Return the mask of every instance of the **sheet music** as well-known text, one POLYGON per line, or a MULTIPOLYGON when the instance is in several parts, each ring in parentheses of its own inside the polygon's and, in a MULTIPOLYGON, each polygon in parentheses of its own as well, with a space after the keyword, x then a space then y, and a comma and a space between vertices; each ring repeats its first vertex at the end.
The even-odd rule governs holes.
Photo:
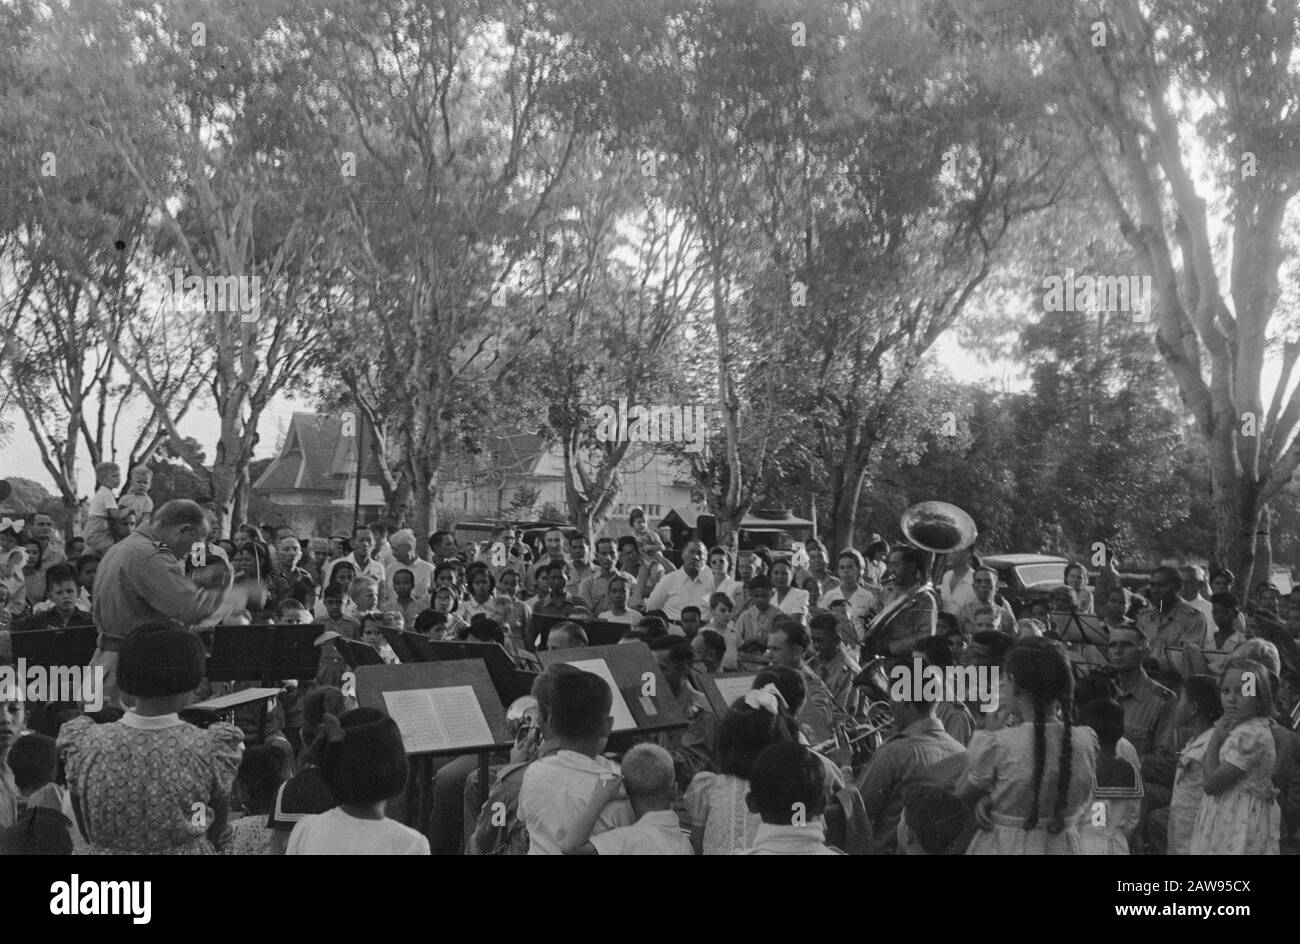
POLYGON ((724 701, 728 707, 738 699, 743 697, 751 689, 755 675, 728 675, 716 676, 712 679, 724 701))
POLYGON ((487 746, 495 741, 472 686, 454 686, 446 688, 388 691, 382 692, 388 713, 398 725, 407 753, 418 753, 487 746))
POLYGON ((611 714, 614 720, 612 731, 616 733, 636 729, 637 725, 604 659, 591 659, 567 663, 572 666, 599 676, 604 679, 609 686, 613 696, 611 714))

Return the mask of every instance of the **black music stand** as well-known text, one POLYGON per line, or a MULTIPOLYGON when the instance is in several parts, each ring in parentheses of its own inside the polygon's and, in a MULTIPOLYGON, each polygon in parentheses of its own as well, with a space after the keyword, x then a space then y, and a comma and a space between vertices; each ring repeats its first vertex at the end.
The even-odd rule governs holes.
POLYGON ((1103 620, 1098 617, 1073 611, 1056 611, 1048 614, 1050 622, 1064 642, 1082 645, 1092 645, 1104 650, 1109 645, 1109 632, 1103 620))
MULTIPOLYGON (((237 625, 219 624, 211 629, 211 651, 208 657, 206 674, 209 681, 254 682, 262 689, 282 689, 275 683, 287 679, 315 679, 318 670, 320 654, 314 642, 324 628, 319 624, 277 625, 237 625)), ((259 708, 258 739, 264 742, 267 716, 267 699, 262 697, 259 708)), ((256 698, 223 707, 231 712, 243 704, 256 703, 256 698)))
MULTIPOLYGON (((489 784, 490 757, 492 752, 513 745, 506 728, 505 713, 483 661, 463 659, 454 661, 358 667, 356 683, 358 704, 394 715, 385 693, 471 687, 486 726, 486 734, 478 739, 456 735, 449 736, 441 746, 425 738, 413 743, 418 734, 409 724, 402 732, 408 755, 413 761, 407 790, 413 787, 417 801, 414 827, 424 832, 431 811, 433 762, 438 757, 477 754, 479 759, 480 804, 486 801, 489 784)), ((403 721, 399 720, 399 729, 403 728, 403 721)))
POLYGON ((405 664, 422 661, 432 661, 430 660, 417 658, 408 642, 408 636, 417 639, 426 639, 422 634, 409 632, 385 626, 380 629, 385 640, 396 655, 400 663, 405 664))
POLYGON ((597 620, 544 616, 533 618, 531 651, 539 652, 547 649, 550 630, 560 623, 569 622, 581 626, 586 634, 589 647, 616 645, 622 637, 636 628, 628 624, 597 620))
POLYGON ((274 682, 283 679, 315 679, 319 665, 319 652, 314 643, 324 628, 319 624, 281 625, 223 625, 213 626, 211 651, 207 664, 207 677, 213 681, 257 681, 264 687, 272 687, 274 682))
POLYGON ((82 624, 63 628, 11 631, 12 654, 15 665, 21 657, 28 666, 40 666, 46 668, 61 666, 88 666, 91 662, 97 647, 99 631, 94 625, 82 624))
POLYGON ((716 715, 721 718, 737 698, 743 697, 745 693, 752 688, 753 681, 759 673, 736 673, 720 675, 702 675, 696 676, 700 681, 703 691, 716 715))
POLYGON ((617 723, 611 733, 664 731, 684 727, 689 724, 660 670, 655 655, 644 645, 615 645, 558 650, 547 650, 539 654, 544 668, 557 663, 582 663, 603 664, 614 681, 616 692, 614 711, 617 720, 620 699, 630 714, 632 725, 617 723))
POLYGON ((386 664, 378 649, 366 643, 341 637, 331 640, 339 653, 354 671, 362 667, 382 665, 386 664))

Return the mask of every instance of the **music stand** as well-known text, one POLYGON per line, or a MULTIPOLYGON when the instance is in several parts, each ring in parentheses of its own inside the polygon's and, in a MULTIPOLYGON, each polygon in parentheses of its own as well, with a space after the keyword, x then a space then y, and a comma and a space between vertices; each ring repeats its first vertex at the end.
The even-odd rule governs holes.
MULTIPOLYGON (((280 624, 246 625, 219 624, 211 628, 211 651, 207 660, 206 676, 211 681, 253 682, 263 689, 278 689, 276 682, 286 679, 314 680, 318 671, 320 654, 314 643, 324 627, 320 624, 284 625, 280 624)), ((267 717, 267 701, 264 697, 259 705, 258 740, 264 742, 267 717)))
POLYGON ((615 645, 544 651, 538 654, 544 668, 557 663, 577 663, 579 668, 594 672, 612 681, 615 692, 613 711, 616 721, 612 733, 665 731, 686 726, 688 722, 660 670, 655 655, 644 645, 615 645))
POLYGON ((424 635, 417 633, 411 633, 386 626, 381 628, 381 633, 402 664, 431 660, 418 658, 408 643, 407 637, 413 637, 417 639, 425 639, 424 635))
POLYGON ((423 649, 431 658, 423 661, 446 662, 464 660, 480 660, 484 662, 494 687, 502 704, 508 707, 517 698, 530 694, 536 674, 517 669, 514 662, 504 648, 494 643, 459 641, 433 641, 425 639, 423 649))
POLYGON ((554 626, 564 622, 570 622, 582 627, 587 637, 589 647, 596 647, 614 645, 625 635, 636 628, 628 624, 597 620, 560 618, 556 617, 535 617, 533 624, 534 647, 532 651, 540 652, 548 648, 549 633, 554 626))
POLYGON ((1169 671, 1178 673, 1185 679, 1193 675, 1202 675, 1209 674, 1209 668, 1205 655, 1200 648, 1193 645, 1164 645, 1161 655, 1161 660, 1164 667, 1169 671), (1175 657, 1179 658, 1180 668, 1175 665, 1175 657))
POLYGON ((355 671, 363 667, 369 666, 386 665, 385 661, 379 651, 369 644, 340 637, 331 640, 340 654, 348 664, 351 669, 355 671))
POLYGON ((361 666, 357 669, 356 687, 358 704, 385 712, 398 723, 408 755, 412 758, 410 786, 414 786, 417 798, 416 828, 427 823, 431 799, 434 758, 477 753, 479 760, 480 803, 486 802, 489 785, 489 762, 492 751, 512 745, 506 726, 505 713, 483 661, 464 659, 454 661, 390 665, 361 666))
POLYGON ((752 688, 753 681, 759 673, 740 673, 736 674, 698 676, 704 693, 718 717, 722 717, 736 699, 741 697, 752 688))
POLYGON ((264 687, 271 687, 275 681, 283 679, 315 679, 318 669, 320 656, 314 642, 323 630, 322 624, 280 625, 231 625, 221 624, 212 628, 212 648, 207 663, 207 677, 213 681, 257 681, 264 687))
POLYGON ((1049 618, 1057 629, 1062 641, 1082 645, 1092 645, 1105 650, 1109 643, 1109 633, 1103 620, 1093 615, 1067 611, 1057 611, 1049 614, 1049 618))
POLYGON ((16 665, 20 658, 25 660, 27 666, 40 666, 46 668, 66 666, 89 666, 97 649, 98 629, 94 625, 84 624, 60 628, 18 631, 11 632, 12 657, 16 665))

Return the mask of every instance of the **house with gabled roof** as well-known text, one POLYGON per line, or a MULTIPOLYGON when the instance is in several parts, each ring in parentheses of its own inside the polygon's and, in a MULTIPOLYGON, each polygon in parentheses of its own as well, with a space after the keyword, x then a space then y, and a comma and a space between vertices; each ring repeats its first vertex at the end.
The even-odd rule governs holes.
MULTIPOLYGON (((254 492, 280 509, 286 523, 301 534, 319 533, 325 521, 350 520, 357 487, 357 448, 362 448, 360 499, 361 519, 366 522, 382 515, 386 509, 378 463, 362 422, 346 436, 342 417, 295 411, 279 454, 252 486, 254 492)), ((448 455, 440 487, 435 520, 430 529, 472 519, 529 518, 549 504, 562 512, 566 506, 562 449, 536 433, 510 432, 488 438, 479 452, 448 455)), ((686 472, 671 455, 655 451, 651 444, 635 444, 621 465, 623 487, 605 530, 610 534, 627 532, 627 513, 635 506, 643 507, 652 526, 671 509, 692 507, 691 488, 686 472)))

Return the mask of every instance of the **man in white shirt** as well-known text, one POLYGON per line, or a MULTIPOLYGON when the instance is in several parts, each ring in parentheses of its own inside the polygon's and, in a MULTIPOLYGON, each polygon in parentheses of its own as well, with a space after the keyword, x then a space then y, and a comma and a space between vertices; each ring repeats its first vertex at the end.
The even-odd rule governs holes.
POLYGON ((378 602, 382 606, 390 597, 390 588, 384 566, 370 554, 374 546, 374 539, 368 527, 360 525, 354 529, 351 542, 352 550, 349 554, 328 562, 323 569, 322 587, 330 587, 332 569, 342 561, 350 562, 356 569, 355 577, 369 577, 375 581, 379 592, 378 602))
POLYGON ((833 602, 842 599, 847 601, 854 624, 860 635, 869 616, 879 609, 879 602, 873 593, 860 584, 865 563, 860 552, 851 547, 840 552, 837 561, 837 571, 839 575, 839 585, 825 593, 819 602, 821 608, 828 609, 833 602))
POLYGON ((997 628, 1011 632, 1015 625, 1016 619, 1011 607, 1005 601, 999 602, 994 598, 997 585, 997 572, 991 569, 982 569, 975 573, 972 584, 974 595, 973 601, 963 605, 955 614, 963 628, 973 632, 977 612, 986 606, 1002 613, 997 619, 997 628))
MULTIPOLYGON (((529 855, 562 855, 565 840, 579 823, 599 782, 619 775, 619 767, 601 755, 612 727, 612 691, 599 675, 578 670, 557 672, 549 717, 550 732, 559 745, 557 751, 532 763, 525 772, 520 790, 518 813, 530 836, 529 855)), ((603 807, 591 831, 595 834, 634 823, 633 811, 627 799, 616 799, 603 807)))
POLYGON ((411 595, 413 600, 426 601, 430 599, 435 569, 432 564, 416 556, 415 551, 417 541, 412 529, 403 529, 394 533, 388 540, 393 560, 385 565, 385 581, 392 595, 390 599, 396 596, 392 584, 393 575, 399 568, 411 571, 415 578, 415 584, 411 595))
POLYGON ((957 615, 965 605, 976 601, 974 582, 975 571, 971 568, 971 553, 968 549, 955 552, 950 556, 951 568, 945 572, 940 582, 943 610, 957 615))
POLYGON ((1188 565, 1181 568, 1180 573, 1183 582, 1180 596, 1185 603, 1202 613, 1207 627, 1211 628, 1215 626, 1213 607, 1209 599, 1201 594, 1205 585, 1205 571, 1198 565, 1188 565))
POLYGON ((701 568, 705 551, 699 541, 691 540, 683 551, 683 568, 661 577, 647 600, 647 611, 662 610, 672 622, 680 622, 681 610, 684 606, 693 605, 700 607, 702 612, 708 606, 709 598, 714 590, 715 584, 712 572, 701 568))

